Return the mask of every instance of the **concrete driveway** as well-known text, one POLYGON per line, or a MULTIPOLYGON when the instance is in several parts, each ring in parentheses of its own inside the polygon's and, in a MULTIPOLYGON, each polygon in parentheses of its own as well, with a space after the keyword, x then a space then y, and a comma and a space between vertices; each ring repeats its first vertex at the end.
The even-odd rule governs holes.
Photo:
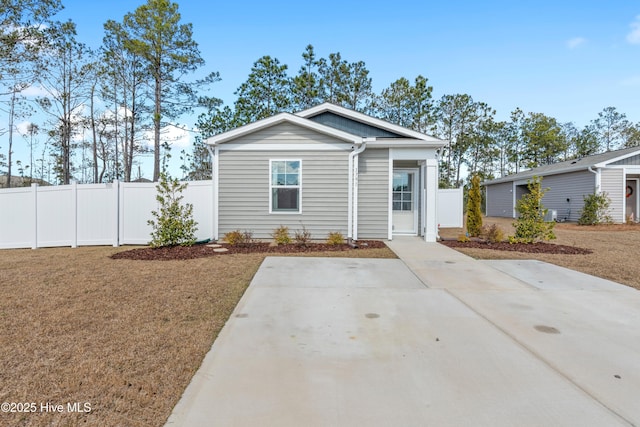
POLYGON ((640 425, 640 292, 624 286, 536 261, 477 261, 438 244, 427 244, 412 237, 388 243, 401 259, 363 259, 267 257, 167 422, 167 426, 515 426, 591 426, 640 425))

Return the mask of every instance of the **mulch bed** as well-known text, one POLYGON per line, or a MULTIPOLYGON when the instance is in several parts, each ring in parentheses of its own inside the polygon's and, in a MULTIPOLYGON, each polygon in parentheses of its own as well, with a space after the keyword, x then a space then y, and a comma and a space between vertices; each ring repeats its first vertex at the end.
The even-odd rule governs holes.
POLYGON ((357 241, 358 248, 357 249, 347 244, 335 245, 331 245, 324 243, 311 243, 304 245, 290 244, 277 246, 267 242, 262 242, 236 246, 222 244, 222 247, 229 250, 226 252, 215 252, 213 247, 207 246, 210 244, 198 244, 188 247, 179 246, 155 248, 147 247, 134 249, 116 253, 110 257, 114 259, 145 260, 179 260, 192 259, 212 256, 216 255, 266 253, 272 254, 295 253, 328 252, 335 252, 383 248, 387 246, 382 241, 357 241))
POLYGON ((519 252, 529 253, 564 254, 591 254, 593 250, 571 246, 541 242, 529 244, 517 243, 512 244, 508 242, 490 243, 480 241, 460 242, 456 240, 444 240, 439 243, 452 248, 472 248, 519 252))

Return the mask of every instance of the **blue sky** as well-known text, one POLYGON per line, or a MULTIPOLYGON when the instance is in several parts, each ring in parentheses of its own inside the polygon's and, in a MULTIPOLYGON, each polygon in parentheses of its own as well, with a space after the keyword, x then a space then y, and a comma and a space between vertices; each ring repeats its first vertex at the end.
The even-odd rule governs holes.
MULTIPOLYGON (((509 113, 517 107, 526 112, 540 112, 581 127, 589 123, 604 107, 613 106, 634 122, 640 121, 640 111, 637 100, 640 93, 640 3, 625 0, 595 1, 457 1, 441 2, 404 0, 355 2, 328 0, 322 2, 254 1, 217 2, 193 0, 178 2, 183 21, 193 23, 194 35, 206 64, 201 74, 219 70, 222 80, 214 86, 213 94, 230 104, 235 100, 234 91, 246 78, 254 61, 264 55, 271 55, 289 66, 290 75, 295 74, 302 63, 301 55, 307 43, 313 45, 319 58, 338 51, 349 62, 363 60, 370 71, 375 91, 379 92, 401 76, 411 80, 420 74, 428 78, 436 99, 445 94, 466 93, 496 109, 498 119, 508 120, 509 113)), ((57 18, 76 21, 79 39, 93 47, 99 47, 103 34, 102 24, 108 19, 118 20, 141 4, 129 1, 89 2, 85 0, 62 0, 66 8, 57 18)), ((3 153, 7 145, 0 140, 3 153)))

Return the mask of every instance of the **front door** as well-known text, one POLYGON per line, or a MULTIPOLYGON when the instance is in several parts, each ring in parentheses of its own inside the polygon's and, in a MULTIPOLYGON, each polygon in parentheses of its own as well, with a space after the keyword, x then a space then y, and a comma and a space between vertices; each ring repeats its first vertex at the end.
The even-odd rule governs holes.
POLYGON ((417 170, 409 169, 395 169, 393 175, 392 200, 392 221, 394 234, 417 234, 418 216, 417 183, 416 179, 417 175, 417 170))
POLYGON ((626 184, 626 216, 625 220, 629 219, 633 221, 638 221, 639 217, 638 206, 638 179, 627 179, 626 184))

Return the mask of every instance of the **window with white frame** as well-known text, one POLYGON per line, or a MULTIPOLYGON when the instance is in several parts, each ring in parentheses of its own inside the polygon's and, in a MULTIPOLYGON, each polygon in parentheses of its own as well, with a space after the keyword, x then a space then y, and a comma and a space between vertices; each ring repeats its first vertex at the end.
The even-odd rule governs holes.
POLYGON ((273 213, 301 213, 301 160, 270 160, 270 170, 271 174, 270 181, 270 211, 273 213))

